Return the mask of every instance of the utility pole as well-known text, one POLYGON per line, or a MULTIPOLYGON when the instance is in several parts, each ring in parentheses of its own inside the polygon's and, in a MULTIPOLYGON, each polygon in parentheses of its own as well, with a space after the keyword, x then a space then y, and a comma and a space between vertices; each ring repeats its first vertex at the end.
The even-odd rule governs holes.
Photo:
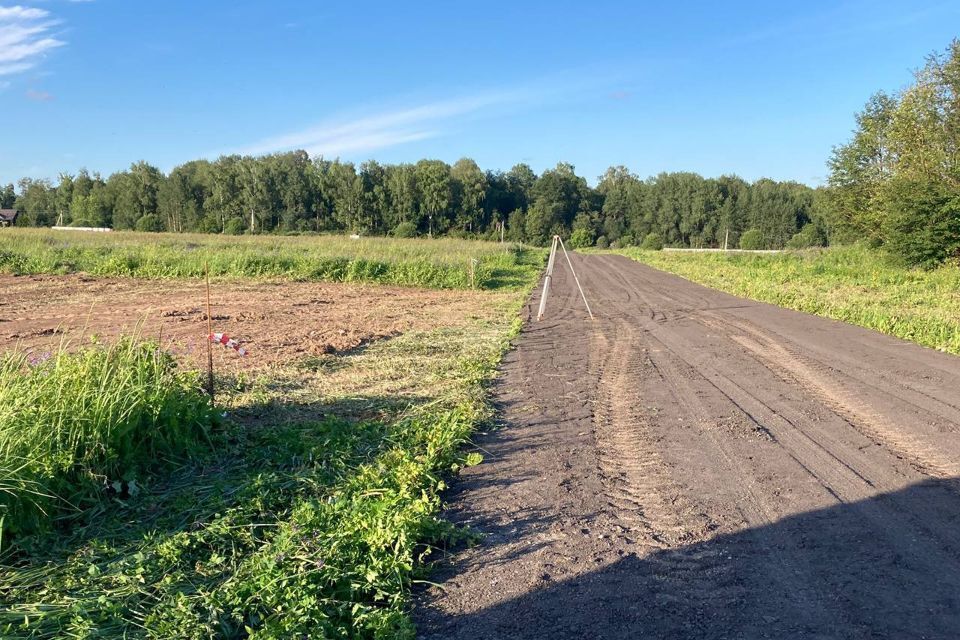
POLYGON ((727 229, 725 235, 724 247, 724 251, 728 250, 729 230, 730 229, 727 229))

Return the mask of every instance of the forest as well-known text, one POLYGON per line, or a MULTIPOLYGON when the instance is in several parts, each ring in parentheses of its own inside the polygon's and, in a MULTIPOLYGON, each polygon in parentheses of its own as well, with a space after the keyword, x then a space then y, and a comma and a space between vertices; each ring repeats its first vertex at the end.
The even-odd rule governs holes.
POLYGON ((717 246, 727 240, 736 247, 745 231, 756 229, 754 242, 777 248, 804 238, 807 245, 826 242, 826 226, 817 222, 817 191, 799 183, 762 180, 750 183, 732 175, 710 180, 693 173, 664 173, 644 181, 623 167, 610 167, 593 188, 565 162, 538 175, 524 163, 505 171, 484 171, 472 160, 464 158, 451 165, 438 160, 422 160, 414 164, 383 165, 372 160, 359 164, 309 157, 304 150, 258 157, 224 156, 215 161, 197 160, 178 166, 168 174, 143 161, 106 178, 82 170, 77 175, 61 174, 57 183, 26 178, 2 191, 3 206, 16 206, 25 225, 103 226, 144 231, 246 233, 346 232, 366 235, 500 237, 518 241, 544 245, 554 233, 572 237, 575 246, 649 244, 679 246, 717 246))

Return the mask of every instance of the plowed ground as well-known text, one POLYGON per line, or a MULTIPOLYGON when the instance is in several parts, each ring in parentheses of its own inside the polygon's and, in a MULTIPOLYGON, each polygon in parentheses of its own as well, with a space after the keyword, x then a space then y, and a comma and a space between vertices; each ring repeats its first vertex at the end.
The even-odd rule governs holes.
MULTIPOLYGON (((504 297, 499 294, 344 284, 230 281, 211 285, 211 312, 214 332, 223 332, 240 340, 251 352, 245 360, 222 348, 215 349, 216 369, 233 371, 288 364, 307 357, 347 351, 372 341, 411 331, 466 325, 480 308, 494 305, 504 297)), ((76 345, 96 335, 107 340, 119 334, 139 333, 143 337, 162 340, 163 347, 193 366, 205 365, 207 325, 205 285, 201 282, 97 278, 80 275, 54 276, 0 276, 0 353, 15 346, 40 352, 54 348, 64 339, 76 345)))

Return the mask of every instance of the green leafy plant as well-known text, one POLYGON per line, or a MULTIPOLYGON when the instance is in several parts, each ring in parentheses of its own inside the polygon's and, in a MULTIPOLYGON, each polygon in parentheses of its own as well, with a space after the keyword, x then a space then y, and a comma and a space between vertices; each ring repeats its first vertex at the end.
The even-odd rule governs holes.
POLYGON ((757 229, 750 229, 741 234, 739 245, 740 249, 749 250, 759 250, 765 248, 765 243, 762 232, 757 229))
POLYGON ((411 222, 400 222, 393 230, 392 235, 397 238, 414 238, 417 234, 417 229, 415 224, 411 222))
POLYGON ((594 236, 591 230, 584 228, 578 228, 573 231, 570 237, 570 244, 572 248, 577 249, 592 247, 594 243, 594 236))
POLYGON ((816 225, 812 223, 808 223, 796 234, 788 241, 787 248, 794 249, 802 249, 820 246, 824 246, 826 242, 816 225))
POLYGON ((644 238, 640 246, 641 249, 650 250, 659 250, 663 249, 663 241, 659 234, 653 233, 649 233, 644 238))

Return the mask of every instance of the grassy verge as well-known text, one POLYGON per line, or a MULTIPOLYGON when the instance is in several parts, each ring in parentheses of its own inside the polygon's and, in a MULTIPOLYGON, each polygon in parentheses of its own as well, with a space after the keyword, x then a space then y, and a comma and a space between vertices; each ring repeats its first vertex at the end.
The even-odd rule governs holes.
POLYGON ((263 236, 231 237, 196 234, 154 234, 127 232, 96 233, 42 229, 5 229, 0 236, 0 272, 17 274, 66 273, 81 272, 105 276, 129 276, 147 278, 202 278, 207 263, 212 277, 241 278, 274 278, 310 281, 363 282, 436 288, 525 288, 543 264, 544 251, 536 249, 521 250, 517 245, 450 239, 403 239, 369 238, 354 240, 340 236, 284 237, 263 236))
POLYGON ((860 246, 767 255, 688 254, 627 249, 618 252, 654 267, 729 293, 855 324, 950 353, 960 354, 960 270, 955 266, 945 266, 929 271, 905 268, 894 264, 881 254, 860 246))
POLYGON ((0 636, 7 638, 411 638, 414 634, 405 609, 410 587, 420 577, 433 546, 459 534, 437 518, 446 477, 464 465, 479 462, 479 455, 462 449, 473 429, 491 416, 486 387, 511 336, 518 330, 517 312, 525 292, 479 295, 476 309, 463 326, 408 333, 341 354, 309 357, 251 377, 219 380, 229 415, 210 452, 168 477, 146 481, 138 496, 118 499, 112 510, 69 531, 49 532, 18 540, 19 546, 0 558, 0 636))
POLYGON ((166 459, 182 457, 207 438, 214 415, 195 375, 178 371, 172 357, 158 351, 154 344, 126 339, 111 347, 93 345, 71 353, 62 347, 56 353, 39 355, 16 351, 0 357, 0 531, 8 537, 42 529, 53 516, 84 511, 101 502, 113 484, 136 487, 136 477, 166 459))

